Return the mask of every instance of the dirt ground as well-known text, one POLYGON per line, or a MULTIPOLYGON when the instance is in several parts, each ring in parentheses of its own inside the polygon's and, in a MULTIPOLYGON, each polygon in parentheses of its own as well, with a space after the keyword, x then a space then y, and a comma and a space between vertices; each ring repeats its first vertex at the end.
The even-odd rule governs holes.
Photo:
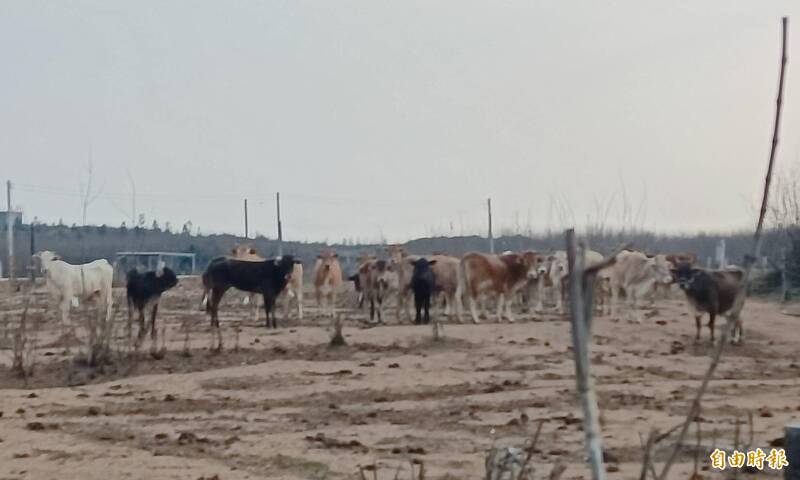
MULTIPOLYGON (((363 312, 342 308, 348 347, 329 349, 330 319, 317 318, 311 295, 306 295, 306 317, 301 323, 293 317, 275 332, 253 321, 241 294, 227 294, 221 316, 227 349, 221 355, 210 354, 208 321, 199 308, 200 293, 196 279, 184 279, 162 299, 158 320, 166 329, 166 353, 160 360, 149 357, 147 343, 136 358, 120 354, 115 364, 91 370, 72 361, 77 345, 67 355, 55 315, 43 292, 35 293, 28 317, 37 330, 34 375, 25 382, 10 371, 13 330, 23 308, 23 294, 0 296, 0 479, 297 479, 356 479, 359 465, 378 469, 378 479, 406 478, 424 466, 427 479, 483 479, 485 454, 491 446, 521 446, 533 433, 539 420, 546 420, 532 461, 542 479, 557 462, 568 466, 563 478, 587 478, 580 410, 576 396, 568 320, 558 315, 522 315, 516 323, 445 324, 443 341, 433 342, 431 327, 397 323, 390 308, 388 325, 366 329, 363 312)), ((596 318, 592 371, 596 379, 610 478, 638 478, 643 451, 640 442, 653 427, 664 433, 679 424, 708 364, 711 348, 705 328, 701 344, 694 344, 694 320, 678 296, 642 311, 643 324, 635 324, 625 316, 596 318)), ((744 309, 746 344, 729 348, 706 397, 699 423, 702 435, 699 453, 694 426, 671 478, 690 478, 698 452, 704 479, 723 476, 709 470, 708 448, 733 446, 739 420, 741 444, 749 441, 748 413, 753 415, 753 444, 765 447, 783 435, 783 425, 800 417, 799 318, 782 314, 777 304, 751 300, 744 309)), ((664 462, 671 437, 659 443, 655 460, 664 462)), ((741 478, 780 478, 781 474, 760 472, 741 478)), ((76 323, 88 314, 84 306, 71 313, 76 323)), ((118 311, 117 323, 124 324, 124 310, 118 311)), ((342 303, 353 304, 352 293, 342 303)))

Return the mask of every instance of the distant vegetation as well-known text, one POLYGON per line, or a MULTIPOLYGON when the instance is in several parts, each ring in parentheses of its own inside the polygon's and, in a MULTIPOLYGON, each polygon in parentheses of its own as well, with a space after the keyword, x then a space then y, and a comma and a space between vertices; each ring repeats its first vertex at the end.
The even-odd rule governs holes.
MULTIPOLYGON (((181 234, 157 228, 92 226, 35 225, 35 250, 53 250, 72 263, 83 263, 99 258, 114 260, 117 251, 158 251, 195 253, 197 257, 197 269, 202 270, 210 259, 226 253, 235 243, 251 243, 263 256, 277 255, 277 241, 261 236, 252 240, 229 234, 213 235, 195 235, 185 229, 181 234)), ((727 244, 727 257, 730 263, 741 264, 745 254, 751 250, 751 233, 676 235, 662 235, 637 231, 636 232, 592 233, 588 234, 589 246, 606 254, 623 243, 629 242, 637 249, 653 252, 696 252, 703 263, 713 255, 720 239, 725 239, 727 244)), ((357 256, 363 252, 382 254, 383 245, 377 244, 354 245, 349 241, 339 244, 284 242, 284 252, 300 257, 308 267, 322 249, 331 248, 339 253, 346 271, 352 271, 357 256)), ((486 237, 474 236, 421 238, 410 241, 405 244, 410 251, 416 253, 446 252, 453 255, 460 255, 468 251, 489 251, 486 237)), ((776 230, 768 232, 764 252, 776 268, 780 263, 780 248, 786 248, 790 273, 794 284, 800 284, 800 236, 794 241, 793 229, 776 230)), ((563 234, 558 231, 530 236, 516 235, 495 238, 495 251, 534 249, 543 251, 563 248, 563 234)), ((30 260, 30 224, 18 224, 15 230, 15 240, 18 274, 24 275, 30 260)), ((6 243, 5 225, 1 225, 0 257, 5 261, 6 243)))

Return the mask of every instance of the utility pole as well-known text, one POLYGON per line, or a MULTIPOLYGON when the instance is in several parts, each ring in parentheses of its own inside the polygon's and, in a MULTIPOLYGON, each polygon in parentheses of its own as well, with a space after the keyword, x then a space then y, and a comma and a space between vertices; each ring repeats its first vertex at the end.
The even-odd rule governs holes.
POLYGON ((36 265, 33 261, 33 256, 35 253, 35 225, 33 220, 31 220, 30 225, 30 253, 31 257, 29 270, 30 270, 31 285, 35 285, 36 273, 35 269, 36 265))
POLYGON ((492 215, 491 198, 487 198, 488 216, 488 228, 489 250, 490 254, 494 254, 494 242, 492 228, 492 215))
POLYGON ((248 201, 245 197, 244 202, 244 227, 245 225, 244 234, 245 238, 249 238, 248 214, 248 201))
POLYGON ((14 248, 13 244, 14 236, 13 234, 14 220, 12 213, 12 207, 11 194, 12 184, 9 179, 6 184, 7 188, 7 233, 8 255, 8 259, 7 263, 8 267, 8 273, 10 292, 14 292, 16 287, 15 284, 15 269, 14 248))
POLYGON ((278 255, 281 256, 283 255, 282 240, 282 227, 280 211, 280 194, 278 191, 276 194, 277 218, 278 242, 278 255))
POLYGON ((136 207, 136 187, 135 182, 132 175, 128 169, 127 174, 131 189, 131 223, 130 228, 135 228, 137 220, 136 207))

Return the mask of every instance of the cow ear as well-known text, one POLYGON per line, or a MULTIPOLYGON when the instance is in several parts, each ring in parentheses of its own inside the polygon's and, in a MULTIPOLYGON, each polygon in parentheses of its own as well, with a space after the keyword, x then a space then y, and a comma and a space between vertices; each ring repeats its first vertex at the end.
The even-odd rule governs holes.
POLYGON ((249 251, 250 254, 256 254, 256 250, 254 248, 250 248, 249 251))
POLYGON ((697 275, 702 272, 702 269, 696 267, 691 269, 691 273, 693 276, 697 275))
POLYGON ((334 253, 333 256, 333 258, 338 258, 338 253, 334 253))
POLYGON ((318 259, 322 259, 322 255, 320 254, 318 254, 316 258, 318 259))
POLYGON ((433 259, 435 260, 432 260, 428 262, 430 266, 431 265, 436 264, 437 262, 437 260, 433 259))

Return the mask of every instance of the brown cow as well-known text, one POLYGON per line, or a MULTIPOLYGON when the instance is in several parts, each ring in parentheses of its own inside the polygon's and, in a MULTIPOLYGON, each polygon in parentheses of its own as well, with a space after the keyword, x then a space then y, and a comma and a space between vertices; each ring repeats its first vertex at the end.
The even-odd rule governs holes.
MULTIPOLYGON (((284 317, 288 320, 291 301, 294 298, 297 302, 298 320, 303 320, 303 268, 302 263, 295 263, 290 277, 286 286, 280 293, 278 301, 283 301, 284 305, 284 317)), ((249 245, 243 244, 233 246, 229 258, 247 261, 265 261, 265 258, 260 256, 254 248, 249 245)), ((252 313, 254 321, 258 319, 258 315, 259 307, 257 294, 251 293, 246 297, 245 302, 252 305, 252 313)))
POLYGON ((359 278, 364 280, 362 286, 365 300, 368 300, 370 305, 370 322, 374 321, 377 313, 378 323, 383 323, 383 308, 386 298, 398 290, 398 277, 397 272, 394 266, 391 262, 386 260, 372 259, 363 264, 359 269, 359 278))
POLYGON ((342 273, 340 264, 338 258, 338 254, 330 251, 323 251, 317 258, 314 268, 314 286, 317 303, 321 311, 323 316, 327 315, 332 317, 335 315, 336 297, 342 285, 342 273), (327 299, 327 305, 324 304, 327 299))
POLYGON ((710 337, 714 342, 714 324, 716 315, 723 315, 727 317, 728 322, 735 322, 731 343, 741 343, 744 337, 742 321, 740 315, 746 295, 744 280, 744 270, 738 267, 732 266, 722 270, 711 270, 694 267, 689 264, 683 263, 672 269, 672 273, 680 287, 684 292, 695 311, 696 329, 696 341, 700 341, 701 323, 703 313, 709 313, 710 317, 709 323, 710 337))
POLYGON ((506 313, 506 318, 511 322, 515 321, 510 306, 513 294, 527 283, 530 270, 536 266, 536 253, 527 254, 507 253, 500 255, 489 255, 473 252, 465 255, 459 263, 458 282, 458 289, 456 293, 456 304, 459 321, 462 321, 463 305, 462 296, 466 294, 470 304, 470 310, 474 324, 479 322, 476 307, 477 298, 483 293, 495 293, 498 297, 498 303, 497 312, 498 322, 502 321, 504 309, 506 313))

